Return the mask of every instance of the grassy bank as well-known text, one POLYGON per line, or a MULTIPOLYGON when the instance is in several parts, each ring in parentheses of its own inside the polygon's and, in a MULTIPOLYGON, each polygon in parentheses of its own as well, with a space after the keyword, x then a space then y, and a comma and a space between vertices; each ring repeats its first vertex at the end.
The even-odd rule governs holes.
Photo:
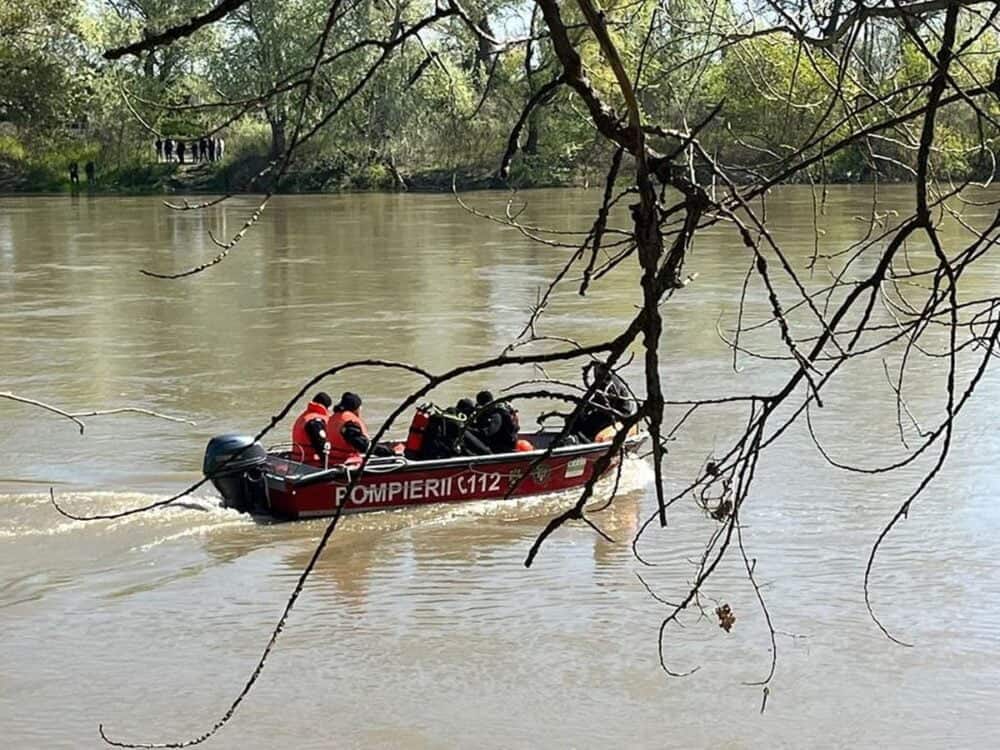
MULTIPOLYGON (((46 148, 29 151, 12 139, 0 137, 0 193, 69 193, 74 189, 70 182, 69 163, 78 163, 80 184, 76 189, 101 194, 156 195, 182 194, 259 193, 274 189, 270 176, 255 178, 267 164, 267 158, 254 149, 236 150, 223 161, 210 163, 158 163, 135 151, 111 154, 97 144, 76 141, 53 144, 46 148), (95 164, 95 179, 88 183, 84 167, 89 160, 95 164)), ((513 162, 509 181, 500 180, 491 164, 450 168, 395 169, 391 164, 375 161, 358 163, 343 157, 314 154, 290 169, 275 192, 282 194, 360 192, 450 192, 453 186, 460 190, 581 186, 603 184, 605 165, 522 155, 513 162)), ((828 184, 870 182, 875 175, 862 171, 826 175, 828 184)), ((882 182, 899 181, 881 174, 882 182)), ((712 175, 697 175, 707 183, 712 175)))
MULTIPOLYGON (((252 154, 220 162, 191 164, 155 163, 133 160, 116 167, 107 167, 97 156, 85 153, 78 157, 61 154, 55 158, 19 159, 0 154, 0 193, 67 193, 73 190, 69 173, 69 163, 76 160, 79 170, 79 189, 102 194, 151 194, 243 192, 261 192, 273 188, 272 182, 267 178, 253 179, 266 164, 266 157, 252 154), (88 182, 83 166, 92 159, 96 167, 94 182, 88 182)), ((395 172, 386 164, 353 164, 331 159, 319 159, 313 163, 289 170, 276 192, 284 194, 379 191, 449 192, 454 184, 459 190, 498 189, 513 185, 521 188, 570 186, 584 183, 586 177, 540 163, 521 165, 512 174, 509 182, 501 181, 488 167, 451 169, 437 168, 412 171, 402 170, 395 172)))

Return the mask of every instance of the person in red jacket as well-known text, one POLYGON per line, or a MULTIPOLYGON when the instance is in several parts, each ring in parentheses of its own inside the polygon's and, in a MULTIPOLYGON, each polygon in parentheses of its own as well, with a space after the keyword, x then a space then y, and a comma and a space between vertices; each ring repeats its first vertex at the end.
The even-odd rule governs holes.
POLYGON ((295 419, 292 429, 293 458, 308 463, 324 465, 329 449, 329 444, 327 438, 327 424, 330 414, 329 409, 332 403, 331 397, 326 392, 319 392, 313 398, 302 413, 295 419))
MULTIPOLYGON (((367 427, 360 415, 362 400, 357 394, 345 391, 329 418, 326 431, 330 444, 329 461, 331 465, 349 462, 359 463, 370 447, 370 439, 367 427)), ((392 451, 384 446, 377 446, 373 451, 373 456, 392 456, 392 451)))

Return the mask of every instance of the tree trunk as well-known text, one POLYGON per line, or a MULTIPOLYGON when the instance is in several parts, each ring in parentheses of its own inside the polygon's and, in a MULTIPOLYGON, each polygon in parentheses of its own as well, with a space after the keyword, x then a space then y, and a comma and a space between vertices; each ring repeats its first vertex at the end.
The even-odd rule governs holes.
POLYGON ((526 139, 522 150, 525 155, 537 155, 539 150, 539 138, 540 134, 539 121, 540 117, 539 112, 539 107, 536 107, 528 118, 526 139))
POLYGON ((284 115, 273 115, 268 112, 268 120, 271 130, 271 143, 269 153, 269 159, 273 160, 279 158, 285 152, 287 145, 286 121, 284 115))
POLYGON ((477 76, 481 76, 483 71, 488 71, 493 63, 493 59, 498 52, 497 46, 484 36, 493 37, 493 33, 488 16, 483 16, 477 25, 484 35, 477 38, 478 40, 474 65, 474 70, 477 76))
POLYGON ((478 63, 485 65, 489 65, 493 56, 496 52, 495 46, 490 40, 484 37, 492 37, 493 33, 488 16, 483 16, 477 25, 484 36, 477 36, 478 44, 477 55, 478 63))

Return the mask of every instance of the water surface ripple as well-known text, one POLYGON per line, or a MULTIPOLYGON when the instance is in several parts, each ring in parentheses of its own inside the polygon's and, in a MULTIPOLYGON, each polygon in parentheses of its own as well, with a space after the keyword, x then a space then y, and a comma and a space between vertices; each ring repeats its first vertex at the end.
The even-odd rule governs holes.
MULTIPOLYGON (((171 284, 139 275, 138 268, 169 271, 201 262, 216 253, 207 235, 234 232, 254 202, 241 198, 203 214, 169 212, 157 198, 0 198, 0 387, 80 410, 136 405, 193 419, 197 428, 126 415, 90 419, 83 438, 70 422, 0 400, 0 664, 0 734, 8 748, 97 748, 97 722, 120 738, 157 742, 193 736, 210 726, 246 679, 323 527, 321 522, 267 525, 226 510, 207 488, 177 508, 94 525, 63 519, 49 506, 48 487, 76 513, 113 512, 162 498, 197 479, 204 444, 213 433, 259 430, 311 374, 342 360, 378 355, 441 369, 494 353, 518 333, 539 285, 556 272, 566 256, 465 214, 449 196, 279 197, 226 263, 199 277, 171 284)), ((731 634, 693 612, 665 641, 665 657, 673 669, 701 668, 683 680, 660 672, 655 637, 665 608, 646 593, 635 573, 665 598, 681 596, 714 523, 688 505, 675 510, 666 529, 653 528, 638 547, 652 568, 633 559, 628 541, 653 508, 648 465, 631 463, 620 498, 593 519, 616 541, 610 544, 582 525, 568 525, 552 538, 529 571, 522 562, 536 534, 570 496, 348 517, 320 562, 259 683, 235 721, 213 741, 219 747, 638 747, 994 747, 1000 737, 1000 513, 997 509, 998 377, 990 373, 963 419, 951 462, 882 550, 874 576, 873 600, 889 627, 916 646, 901 649, 883 639, 865 613, 861 587, 865 558, 878 530, 919 477, 921 465, 893 477, 846 475, 827 466, 802 430, 792 430, 763 456, 745 518, 745 537, 779 634, 777 672, 763 716, 759 688, 745 685, 766 675, 770 657, 765 623, 736 558, 721 567, 703 603, 729 602, 738 618, 731 634)), ((663 374, 668 394, 677 398, 757 391, 775 381, 775 367, 751 363, 735 374, 715 330, 720 314, 734 315, 745 266, 737 239, 719 228, 702 235, 685 269, 698 279, 665 306, 663 374)), ((897 454, 893 405, 880 366, 848 366, 816 418, 823 445, 840 458, 873 464, 897 454)), ((585 299, 569 288, 552 302, 547 331, 591 341, 617 332, 639 299, 636 270, 625 266, 585 299)), ((680 487, 743 419, 737 410, 721 410, 692 420, 667 460, 670 489, 680 487)), ((791 187, 770 202, 769 219, 795 262, 803 265, 813 250, 809 192, 791 187)), ((586 229, 597 191, 526 192, 528 222, 586 229)), ((831 190, 823 241, 843 245, 862 235, 871 196, 863 187, 831 190)), ((370 419, 386 413, 415 383, 396 374, 370 371, 328 383, 329 391, 360 390, 370 419)), ((930 423, 940 416, 941 371, 928 368, 912 381, 909 406, 930 423)), ((1000 264, 987 262, 963 281, 968 294, 995 290, 1000 264)), ((485 385, 469 378, 438 394, 445 403, 485 385)), ((507 196, 485 193, 470 198, 481 207, 501 208, 507 196)), ((765 320, 769 308, 761 299, 747 309, 747 320, 765 320)), ((909 194, 883 188, 887 208, 909 194)), ((554 377, 577 377, 569 365, 549 370, 554 377)), ((495 386, 531 373, 506 373, 495 386)))

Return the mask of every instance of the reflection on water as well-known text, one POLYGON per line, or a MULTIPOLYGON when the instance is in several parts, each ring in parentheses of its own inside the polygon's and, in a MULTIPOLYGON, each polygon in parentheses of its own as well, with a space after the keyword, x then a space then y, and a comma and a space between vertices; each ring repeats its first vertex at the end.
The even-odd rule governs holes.
MULTIPOLYGON (((442 369, 494 353, 517 335, 539 287, 558 270, 566 255, 525 241, 517 232, 471 218, 447 196, 329 196, 276 198, 264 219, 224 264, 199 277, 171 284, 141 276, 137 269, 174 270, 205 260, 216 252, 206 233, 226 234, 241 223, 251 198, 203 213, 167 211, 156 198, 0 198, 0 388, 83 409, 135 405, 194 418, 197 428, 127 415, 91 419, 84 438, 69 423, 0 401, 0 620, 5 625, 0 721, 6 747, 75 747, 95 745, 98 720, 123 739, 166 740, 198 733, 211 724, 245 678, 324 527, 322 522, 265 525, 221 508, 209 492, 180 507, 108 523, 83 524, 59 516, 49 507, 48 486, 77 513, 108 512, 147 503, 195 480, 207 437, 226 430, 256 431, 313 372, 343 360, 378 355, 442 369)), ((639 547, 653 568, 635 562, 628 542, 653 509, 648 466, 631 463, 616 503, 592 517, 614 544, 580 524, 565 526, 548 542, 531 570, 522 566, 532 540, 570 496, 347 516, 324 554, 263 676, 236 722, 214 741, 221 747, 535 747, 540 746, 927 747, 995 745, 1000 599, 996 458, 997 378, 990 375, 964 419, 952 462, 880 554, 873 596, 891 628, 918 644, 912 649, 891 648, 866 618, 860 587, 864 559, 876 532, 920 474, 920 465, 893 478, 843 475, 825 465, 806 435, 794 429, 762 457, 755 491, 744 512, 746 544, 780 635, 778 673, 763 717, 759 689, 743 685, 765 675, 770 657, 766 626, 737 557, 722 566, 701 603, 707 613, 726 601, 738 618, 729 635, 695 612, 666 636, 664 657, 674 669, 701 668, 689 678, 671 681, 659 670, 656 633, 665 608, 645 592, 635 573, 668 600, 683 593, 716 523, 691 506, 677 507, 666 530, 652 526, 639 547)), ((736 374, 714 329, 721 313, 734 313, 746 263, 740 244, 721 227, 702 236, 685 269, 698 279, 666 306, 663 380, 674 398, 758 391, 774 382, 774 368, 750 361, 736 374)), ((849 365, 815 417, 817 435, 836 456, 871 464, 894 455, 895 415, 881 369, 849 365)), ((592 342, 617 331, 639 300, 636 269, 624 265, 593 299, 567 291, 552 301, 545 331, 592 342)), ((678 488, 746 415, 729 408, 694 416, 668 456, 668 490, 678 488)), ((787 189, 770 202, 769 220, 797 263, 813 253, 811 199, 807 190, 787 189)), ((527 222, 586 229, 596 191, 530 191, 527 222)), ((822 240, 834 248, 864 235, 870 194, 863 188, 832 191, 822 240)), ((329 391, 361 390, 370 419, 387 412, 414 384, 398 373, 370 370, 326 384, 329 391)), ((911 383, 910 406, 922 420, 939 417, 940 373, 926 368, 911 383)), ((964 279, 969 296, 993 289, 999 267, 993 263, 964 279)), ((484 380, 469 378, 436 394, 443 403, 479 389, 484 380)), ((502 206, 506 195, 473 195, 480 206, 502 206)), ((576 378, 576 366, 552 367, 552 376, 576 378)), ((747 321, 768 316, 764 302, 747 310, 747 321)), ((495 386, 531 373, 505 373, 495 386)))

